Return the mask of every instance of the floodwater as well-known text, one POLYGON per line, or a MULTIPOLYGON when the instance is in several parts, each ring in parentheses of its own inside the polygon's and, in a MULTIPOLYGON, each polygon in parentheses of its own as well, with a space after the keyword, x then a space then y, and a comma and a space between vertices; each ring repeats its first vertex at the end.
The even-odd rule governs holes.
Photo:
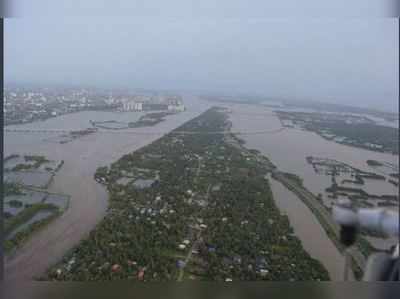
MULTIPOLYGON (((366 160, 376 160, 394 164, 398 167, 398 156, 355 148, 326 140, 314 133, 294 128, 288 128, 283 130, 279 119, 271 108, 258 105, 234 104, 225 105, 231 110, 232 131, 247 132, 247 133, 265 131, 265 134, 250 134, 238 136, 246 141, 245 146, 251 149, 256 149, 266 156, 282 171, 294 173, 301 177, 306 188, 315 194, 321 193, 326 198, 325 189, 331 185, 331 177, 316 174, 313 169, 306 161, 306 156, 313 156, 334 159, 348 164, 365 171, 375 171, 367 165, 366 160)), ((315 217, 297 197, 278 182, 271 180, 272 188, 277 205, 287 213, 297 235, 300 239, 305 249, 309 252, 311 256, 321 261, 330 273, 332 279, 341 280, 343 276, 343 269, 344 261, 342 256, 327 236, 315 217)), ((386 194, 398 194, 398 188, 385 181, 367 180, 365 190, 377 195, 386 194)))
MULTIPOLYGON (((366 160, 376 160, 394 164, 398 167, 398 156, 390 154, 370 151, 340 144, 321 138, 318 134, 295 128, 287 128, 280 130, 282 127, 278 118, 270 108, 265 108, 261 106, 236 104, 228 106, 232 111, 231 118, 233 131, 250 132, 268 130, 272 133, 248 135, 241 136, 246 142, 246 147, 257 149, 270 158, 273 163, 282 171, 295 173, 303 178, 305 186, 315 194, 321 193, 325 194, 325 189, 331 185, 331 180, 330 176, 320 175, 316 174, 311 166, 306 162, 306 157, 310 156, 334 159, 348 164, 365 171, 376 172, 374 168, 367 165, 366 160)), ((398 195, 398 188, 386 181, 373 180, 368 179, 365 185, 365 191, 378 195, 387 194, 398 195)))
POLYGON ((286 214, 289 218, 290 223, 293 228, 295 234, 302 242, 303 248, 314 258, 320 261, 325 267, 328 270, 331 280, 338 281, 343 280, 344 266, 344 258, 334 245, 327 235, 315 216, 308 208, 298 197, 279 182, 268 176, 275 201, 279 209, 286 214))
POLYGON ((51 216, 54 212, 49 210, 41 210, 43 211, 38 211, 33 217, 26 222, 19 226, 15 229, 9 234, 7 235, 6 239, 9 240, 13 238, 17 233, 23 231, 28 228, 31 224, 35 224, 34 223, 47 218, 51 216))
POLYGON ((69 196, 65 195, 57 194, 48 194, 45 200, 45 203, 50 204, 52 204, 56 206, 60 209, 63 210, 67 208, 69 200, 69 196))
POLYGON ((38 171, 34 170, 32 171, 24 171, 12 172, 8 172, 4 174, 4 180, 5 182, 9 182, 23 184, 27 186, 44 187, 47 185, 50 180, 52 176, 52 173, 44 171, 38 171))
MULTIPOLYGON (((195 97, 185 96, 184 101, 188 111, 166 116, 166 120, 151 127, 133 128, 121 130, 111 130, 99 129, 97 133, 90 134, 64 144, 50 143, 45 140, 60 133, 22 133, 4 132, 4 157, 14 153, 21 154, 30 154, 45 155, 49 160, 66 161, 48 189, 52 192, 70 195, 69 209, 62 215, 32 237, 15 255, 6 257, 5 262, 6 279, 10 282, 28 280, 43 273, 50 266, 55 263, 71 248, 87 235, 104 216, 107 208, 108 195, 105 189, 92 178, 97 167, 108 165, 121 157, 150 143, 187 121, 200 114, 213 104, 209 102, 197 101, 195 97)), ((281 129, 280 121, 270 108, 251 105, 236 104, 228 106, 233 110, 231 117, 233 124, 232 131, 264 131, 272 132, 261 135, 247 135, 241 136, 246 142, 246 146, 259 150, 283 171, 296 173, 304 179, 304 185, 314 193, 322 193, 330 184, 330 178, 315 174, 312 167, 306 162, 305 157, 310 155, 335 159, 367 171, 374 171, 366 165, 366 160, 370 159, 397 164, 397 156, 353 148, 325 140, 316 134, 296 129, 281 129)), ((341 280, 343 269, 343 258, 329 239, 313 215, 297 197, 277 182, 270 180, 278 207, 287 213, 294 229, 307 251, 325 265, 333 279, 341 280)), ((41 122, 6 127, 18 129, 81 130, 92 126, 89 121, 107 121, 111 120, 126 122, 138 120, 143 113, 131 112, 120 113, 110 112, 80 112, 54 118, 41 122)), ((381 192, 388 194, 398 190, 391 185, 377 182, 375 195, 381 192)), ((220 102, 214 106, 223 106, 220 102)))
POLYGON ((376 125, 389 127, 394 128, 399 128, 399 119, 391 120, 387 120, 381 117, 378 117, 370 114, 362 113, 344 112, 340 112, 324 111, 320 109, 305 108, 286 106, 280 102, 270 101, 266 101, 260 104, 265 106, 269 106, 273 105, 276 110, 286 111, 291 112, 301 112, 310 113, 315 112, 320 113, 320 112, 332 114, 350 115, 367 118, 375 123, 376 125))
MULTIPOLYGON (((50 192, 65 194, 70 196, 69 207, 66 212, 36 234, 14 255, 5 258, 5 277, 10 282, 17 282, 23 280, 29 280, 45 272, 47 268, 60 260, 64 254, 86 236, 105 215, 108 197, 106 190, 94 180, 93 175, 98 167, 108 165, 121 157, 150 143, 189 120, 199 115, 210 107, 210 103, 199 101, 194 96, 184 96, 184 103, 187 108, 185 112, 167 116, 166 120, 151 127, 145 127, 114 131, 100 129, 95 133, 84 136, 66 144, 52 143, 44 141, 52 134, 56 136, 61 133, 28 133, 4 132, 4 157, 13 153, 20 154, 26 154, 28 149, 30 154, 44 155, 51 160, 64 160, 64 164, 55 177, 49 188, 50 192)), ((44 121, 21 125, 8 126, 7 129, 17 129, 80 130, 91 127, 90 120, 97 121, 103 121, 114 120, 124 122, 137 120, 144 113, 128 112, 124 113, 108 112, 96 112, 86 111, 61 116, 44 121)))
POLYGON ((29 204, 33 204, 42 202, 46 195, 46 193, 36 191, 26 190, 24 188, 23 193, 25 194, 17 195, 10 195, 5 197, 4 200, 4 211, 13 214, 11 215, 15 215, 17 214, 24 209, 24 206, 17 208, 9 206, 8 203, 9 201, 14 200, 20 201, 23 205, 29 204))
MULTIPOLYGON (((32 165, 34 165, 35 161, 26 161, 24 155, 20 155, 17 157, 13 157, 4 162, 3 168, 5 169, 9 169, 10 170, 19 164, 32 165)), ((42 163, 38 168, 34 168, 32 169, 38 170, 45 171, 47 167, 49 167, 53 169, 58 165, 59 161, 48 161, 44 163, 42 163)))

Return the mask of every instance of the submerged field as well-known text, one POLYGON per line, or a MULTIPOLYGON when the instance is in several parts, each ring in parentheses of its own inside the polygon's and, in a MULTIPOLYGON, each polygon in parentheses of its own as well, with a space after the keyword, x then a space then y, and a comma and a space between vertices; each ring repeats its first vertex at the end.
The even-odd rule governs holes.
POLYGON ((141 281, 208 280, 226 281, 237 280, 329 280, 329 275, 325 268, 304 250, 298 238, 294 235, 287 216, 281 214, 275 204, 266 174, 272 166, 266 158, 242 151, 237 138, 226 132, 230 126, 226 115, 219 109, 213 108, 149 145, 133 153, 126 155, 108 167, 98 168, 95 179, 107 186, 110 196, 110 205, 106 216, 92 232, 57 265, 51 268, 43 279, 75 281, 128 279, 141 281))
POLYGON ((23 244, 31 235, 35 231, 47 224, 56 217, 66 210, 68 206, 69 197, 61 194, 49 193, 47 189, 52 182, 53 178, 60 169, 64 163, 63 161, 50 161, 45 156, 35 155, 23 155, 12 154, 4 159, 4 170, 3 168, 4 180, 3 184, 4 190, 3 207, 4 225, 3 230, 4 244, 4 248, 7 253, 23 244))

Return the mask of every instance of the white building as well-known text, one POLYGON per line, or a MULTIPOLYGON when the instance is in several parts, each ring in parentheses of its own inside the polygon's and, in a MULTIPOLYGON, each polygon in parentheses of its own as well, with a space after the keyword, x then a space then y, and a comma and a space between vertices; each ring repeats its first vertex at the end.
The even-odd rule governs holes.
POLYGON ((134 101, 130 100, 132 101, 125 101, 123 104, 123 110, 126 111, 142 111, 143 109, 143 104, 142 102, 138 102, 134 101))
POLYGON ((137 103, 135 103, 135 109, 134 107, 135 111, 142 111, 143 109, 143 103, 139 102, 137 103))

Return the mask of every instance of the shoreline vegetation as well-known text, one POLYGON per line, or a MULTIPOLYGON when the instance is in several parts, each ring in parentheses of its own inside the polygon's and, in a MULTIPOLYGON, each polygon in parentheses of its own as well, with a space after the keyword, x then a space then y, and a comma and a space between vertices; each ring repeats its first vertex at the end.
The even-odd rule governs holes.
POLYGON ((374 117, 382 118, 386 121, 391 122, 400 120, 398 112, 390 112, 369 108, 365 108, 347 105, 327 103, 311 100, 298 100, 300 99, 293 100, 282 98, 276 98, 272 99, 267 97, 257 96, 250 96, 248 95, 239 97, 237 96, 214 96, 204 95, 203 98, 209 101, 213 102, 245 104, 259 105, 262 106, 283 109, 281 108, 294 109, 309 109, 316 112, 325 112, 340 114, 349 114, 370 115, 374 117))
POLYGON ((41 228, 48 224, 54 219, 62 213, 58 208, 58 207, 52 204, 41 203, 37 203, 31 205, 27 207, 17 215, 9 219, 5 220, 3 233, 5 237, 16 229, 20 226, 26 223, 32 219, 36 215, 40 212, 47 211, 51 211, 52 215, 43 219, 36 221, 31 224, 26 228, 21 231, 17 232, 11 239, 4 240, 4 248, 6 253, 8 254, 12 252, 12 250, 19 248, 32 234, 41 228))
POLYGON ((85 136, 90 135, 96 132, 97 132, 97 128, 88 128, 86 129, 78 130, 69 132, 69 133, 61 135, 60 137, 61 137, 57 142, 61 144, 65 144, 73 141, 77 139, 85 136))
POLYGON ((16 214, 4 211, 4 226, 3 230, 4 240, 4 249, 6 254, 10 254, 24 244, 32 235, 36 231, 48 224, 54 219, 63 213, 68 207, 68 200, 63 208, 47 201, 47 196, 58 196, 61 194, 54 194, 47 191, 47 189, 53 180, 56 174, 64 164, 63 160, 51 167, 42 167, 46 164, 53 161, 48 160, 45 156, 35 155, 27 155, 21 156, 16 153, 4 158, 4 163, 13 159, 20 159, 24 163, 18 163, 10 169, 4 168, 3 172, 24 173, 29 173, 33 175, 38 172, 47 172, 51 174, 46 184, 40 187, 30 186, 20 182, 6 181, 3 182, 4 187, 3 200, 4 204, 19 210, 16 214), (43 196, 33 202, 25 202, 24 196, 33 196, 28 192, 38 192, 43 196), (38 217, 41 213, 52 212, 45 215, 47 217, 38 217), (14 198, 7 201, 10 196, 14 198))
POLYGON ((55 114, 57 115, 52 115, 50 111, 45 111, 43 114, 35 116, 32 113, 32 118, 28 120, 22 118, 14 119, 5 119, 5 122, 4 127, 18 125, 23 125, 41 122, 54 118, 66 115, 71 114, 88 111, 97 111, 112 112, 116 110, 118 106, 114 105, 107 105, 109 106, 101 105, 93 105, 95 106, 87 107, 82 107, 76 108, 70 111, 64 111, 63 113, 55 114))
MULTIPOLYGON (((123 157, 111 165, 98 168, 94 176, 95 180, 105 185, 109 191, 110 203, 107 214, 87 238, 69 252, 60 262, 49 269, 43 280, 78 281, 105 280, 160 281, 188 280, 239 281, 268 280, 288 281, 329 280, 329 274, 320 262, 310 256, 303 248, 300 241, 294 234, 286 215, 281 214, 275 203, 266 174, 276 167, 256 150, 247 151, 240 145, 244 142, 232 134, 176 134, 172 131, 149 145, 123 157)), ((181 132, 225 132, 231 126, 223 109, 214 107, 176 129, 181 132)))
MULTIPOLYGON (((24 156, 23 157, 23 162, 25 163, 20 163, 16 164, 13 168, 9 169, 10 168, 4 168, 5 173, 6 172, 11 171, 18 171, 31 170, 40 168, 43 164, 45 164, 49 162, 51 162, 44 157, 45 156, 35 155, 26 155, 24 156)), ((11 160, 20 158, 20 155, 16 154, 12 154, 2 160, 5 164, 6 162, 11 160)))
MULTIPOLYGON (((47 192, 46 190, 40 189, 36 189, 34 190, 45 194, 43 199, 39 202, 30 204, 25 204, 18 200, 12 200, 11 205, 17 206, 23 208, 21 212, 14 216, 9 215, 5 212, 4 226, 3 230, 4 240, 3 246, 6 254, 8 255, 20 248, 32 235, 39 230, 50 223, 68 209, 69 199, 67 201, 64 208, 58 206, 52 203, 47 203, 46 198, 50 195, 61 195, 47 192), (47 211, 52 212, 44 218, 38 217, 41 219, 32 220, 41 213, 47 211), (19 226, 25 226, 28 222, 29 224, 20 231, 19 226), (11 238, 7 237, 12 234, 11 238), (15 235, 13 231, 17 231, 15 235)), ((19 193, 13 193, 13 195, 24 195, 23 190, 30 190, 29 188, 18 185, 19 193)))
POLYGON ((398 128, 382 126, 376 124, 366 117, 350 115, 346 115, 330 114, 318 112, 298 112, 276 111, 277 114, 283 126, 291 128, 296 127, 316 133, 326 140, 333 141, 340 144, 347 145, 378 152, 389 153, 395 155, 399 155, 398 128))
MULTIPOLYGON (((271 173, 271 177, 283 184, 286 188, 294 193, 299 199, 303 201, 310 210, 315 216, 327 234, 339 251, 343 254, 345 249, 339 240, 339 227, 333 220, 330 214, 330 210, 325 207, 322 203, 322 194, 315 195, 305 188, 302 178, 296 174, 279 171, 275 165, 274 165, 267 159, 271 173)), ((365 260, 367 256, 376 251, 376 249, 365 239, 363 235, 359 235, 356 244, 349 251, 351 259, 351 267, 356 279, 362 279, 363 271, 365 264, 365 260)), ((252 149, 250 150, 245 147, 245 141, 235 136, 236 139, 242 150, 250 154, 248 155, 261 153, 257 150, 252 149)), ((367 173, 343 163, 335 160, 325 159, 335 164, 338 168, 343 170, 343 166, 348 167, 352 169, 374 177, 371 173, 367 173)), ((310 156, 305 159, 311 164, 313 157, 310 156)), ((391 200, 390 196, 385 196, 381 197, 391 200)))
POLYGON ((153 126, 163 121, 164 121, 166 116, 174 114, 175 113, 167 112, 156 112, 152 113, 149 113, 145 115, 141 116, 139 120, 135 122, 131 122, 127 125, 131 128, 136 128, 140 127, 153 126))
MULTIPOLYGON (((303 201, 310 210, 315 216, 328 236, 339 251, 343 254, 345 249, 339 239, 339 227, 333 220, 329 211, 320 201, 321 195, 316 196, 309 191, 303 186, 299 185, 297 180, 290 179, 289 176, 278 172, 273 172, 272 177, 283 184, 288 189, 294 193, 299 199, 303 201)), ((369 255, 372 251, 371 246, 365 246, 367 241, 363 242, 360 236, 355 246, 353 246, 349 252, 352 262, 352 269, 356 279, 360 279, 362 276, 365 263, 365 257, 369 255)))
MULTIPOLYGON (((340 184, 349 183, 355 185, 363 186, 367 182, 364 180, 379 180, 386 181, 386 177, 377 173, 364 171, 337 160, 309 156, 305 159, 313 168, 316 173, 331 176, 332 185, 324 190, 328 193, 332 193, 327 196, 334 199, 335 199, 339 196, 345 196, 352 200, 360 201, 361 199, 367 206, 368 204, 364 202, 368 199, 376 199, 385 200, 387 205, 391 202, 398 202, 399 198, 395 195, 379 195, 371 194, 360 188, 341 186, 337 183, 337 177, 343 174, 349 175, 351 179, 342 179, 340 184)), ((367 160, 366 163, 371 166, 381 166, 385 164, 380 162, 371 160, 367 160)), ((388 182, 394 184, 399 183, 389 179, 388 182)), ((394 177, 391 173, 389 177, 394 177)))
POLYGON ((138 128, 142 127, 153 126, 165 120, 165 117, 169 115, 175 114, 176 113, 163 111, 159 112, 148 113, 140 117, 137 121, 133 122, 121 122, 113 120, 101 121, 94 121, 90 120, 91 125, 97 129, 98 128, 112 130, 119 130, 131 128, 138 128))
MULTIPOLYGON (((330 159, 324 159, 310 156, 305 158, 308 163, 312 165, 317 173, 322 173, 332 176, 332 183, 331 187, 326 188, 326 192, 331 193, 328 197, 335 198, 339 196, 347 196, 352 202, 361 207, 367 205, 366 200, 373 199, 384 200, 384 202, 378 202, 377 206, 383 206, 398 205, 399 197, 394 195, 378 195, 370 194, 360 188, 339 186, 336 181, 336 177, 342 173, 351 174, 356 180, 342 180, 342 183, 349 182, 355 184, 364 185, 364 179, 387 180, 384 176, 370 172, 366 172, 341 162, 330 159)), ((285 173, 273 172, 272 177, 283 183, 286 187, 297 195, 309 208, 317 218, 328 235, 340 252, 344 253, 344 249, 339 240, 339 227, 333 220, 330 214, 330 208, 326 207, 322 202, 322 194, 315 195, 310 192, 301 184, 301 180, 297 175, 285 173)), ((365 239, 365 232, 362 232, 355 244, 349 252, 351 259, 351 265, 356 278, 361 279, 366 257, 377 250, 365 239)), ((367 164, 371 166, 371 161, 367 164)), ((373 162, 374 166, 378 164, 373 162)))

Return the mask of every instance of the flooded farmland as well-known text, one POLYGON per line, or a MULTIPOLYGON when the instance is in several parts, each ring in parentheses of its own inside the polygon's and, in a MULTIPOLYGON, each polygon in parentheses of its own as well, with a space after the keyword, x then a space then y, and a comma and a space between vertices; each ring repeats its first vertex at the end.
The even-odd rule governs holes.
POLYGON ((53 215, 53 212, 51 211, 42 210, 42 211, 37 212, 33 217, 26 222, 21 225, 6 236, 6 239, 10 239, 14 237, 17 233, 22 231, 29 227, 32 224, 36 222, 47 218, 53 215))
MULTIPOLYGON (((151 127, 147 127, 112 130, 100 128, 95 133, 83 136, 67 143, 56 142, 62 133, 55 131, 50 133, 40 132, 31 133, 5 132, 4 151, 5 156, 13 154, 26 154, 28 148, 30 154, 44 155, 52 160, 65 160, 64 164, 49 187, 49 191, 70 196, 69 207, 63 215, 39 232, 15 255, 6 259, 7 279, 30 279, 34 276, 42 273, 68 250, 86 236, 102 218, 106 213, 108 196, 105 189, 92 178, 97 167, 108 165, 124 155, 148 144, 214 105, 208 102, 200 102, 191 97, 186 97, 185 104, 188 109, 182 113, 166 116, 166 120, 151 127)), ((271 109, 252 105, 228 105, 231 110, 232 132, 256 132, 265 131, 265 134, 250 134, 238 136, 246 141, 246 147, 256 149, 269 158, 280 170, 297 174, 302 178, 305 186, 315 194, 324 193, 331 182, 329 177, 316 174, 305 158, 310 155, 335 159, 366 171, 375 171, 365 163, 368 159, 388 162, 397 166, 397 156, 373 152, 342 145, 323 139, 317 134, 294 128, 283 128, 278 118, 271 109)), ((341 280, 343 272, 343 257, 326 235, 318 221, 309 210, 297 197, 278 182, 271 179, 272 190, 278 206, 289 218, 295 232, 311 256, 321 261, 328 270, 333 280, 341 280)), ((90 121, 101 122, 114 121, 124 123, 137 120, 144 114, 135 112, 87 112, 65 115, 36 123, 7 127, 7 129, 54 130, 84 130, 91 127, 90 121)), ((397 188, 386 181, 374 181, 365 189, 376 194, 397 194, 397 188)), ((47 200, 63 206, 63 200, 48 196, 47 200)))
MULTIPOLYGON (((306 156, 313 156, 334 159, 365 171, 374 172, 374 168, 369 166, 365 161, 370 160, 375 160, 388 163, 398 169, 398 156, 390 154, 380 153, 343 145, 324 139, 315 133, 306 131, 296 128, 283 128, 279 119, 272 109, 258 105, 238 104, 225 105, 231 110, 232 131, 250 133, 239 136, 246 142, 245 146, 251 149, 256 149, 266 156, 282 171, 297 174, 303 179, 304 186, 316 195, 321 193, 325 201, 327 197, 325 189, 331 185, 331 177, 317 174, 306 160, 306 156), (264 132, 263 134, 252 134, 252 132, 264 132)), ((341 279, 343 275, 343 258, 310 211, 304 206, 296 196, 286 189, 276 181, 271 180, 274 197, 279 207, 287 213, 297 235, 302 241, 303 245, 310 254, 321 261, 326 267, 334 279, 341 279)), ((370 180, 361 188, 368 192, 379 195, 398 195, 398 188, 388 182, 388 176, 385 174, 386 180, 370 180)), ((380 239, 374 239, 375 246, 380 240, 388 246, 394 244, 380 239)))
POLYGON ((271 187, 275 201, 279 209, 289 217, 290 222, 295 234, 302 242, 304 248, 313 258, 317 259, 325 266, 329 273, 332 280, 339 281, 343 279, 344 267, 344 258, 329 238, 317 219, 304 203, 298 199, 296 195, 289 190, 279 182, 273 179, 269 176, 271 187))
POLYGON ((43 155, 52 160, 64 160, 64 165, 55 176, 53 181, 48 189, 50 192, 64 194, 70 196, 69 208, 49 225, 35 234, 15 255, 6 257, 5 264, 6 277, 11 281, 28 280, 42 273, 51 265, 57 262, 65 252, 75 245, 90 232, 106 213, 108 196, 105 189, 94 180, 93 176, 96 169, 101 166, 108 165, 118 159, 123 155, 138 149, 148 144, 187 121, 204 112, 211 104, 197 101, 195 97, 187 96, 183 98, 187 111, 177 114, 167 116, 165 121, 150 127, 145 127, 114 131, 100 129, 95 133, 83 136, 67 143, 48 141, 49 137, 57 137, 63 133, 56 130, 84 130, 91 127, 90 121, 115 121, 126 122, 138 120, 143 113, 129 112, 120 113, 112 112, 97 112, 87 111, 70 114, 30 124, 7 126, 4 135, 4 157, 14 154, 26 154, 29 148, 29 154, 43 155), (13 129, 24 130, 54 130, 51 132, 8 132, 13 129))
POLYGON ((11 173, 5 173, 4 176, 4 181, 13 182, 14 182, 25 185, 32 186, 41 187, 45 187, 48 183, 50 180, 52 176, 52 174, 47 172, 33 171, 23 171, 25 172, 11 173))

